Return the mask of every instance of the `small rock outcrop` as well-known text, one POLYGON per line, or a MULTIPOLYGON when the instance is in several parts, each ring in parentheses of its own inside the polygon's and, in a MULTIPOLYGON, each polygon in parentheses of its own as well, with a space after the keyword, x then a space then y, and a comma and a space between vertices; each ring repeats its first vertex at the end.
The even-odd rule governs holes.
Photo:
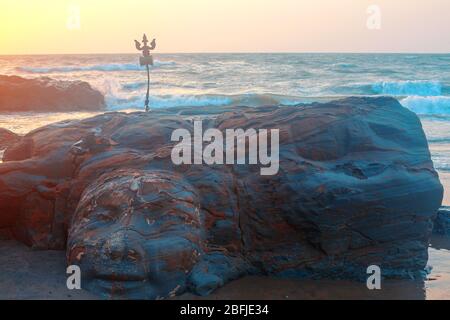
POLYGON ((433 233, 439 235, 450 236, 450 207, 446 206, 442 206, 444 207, 441 207, 437 214, 437 216, 434 225, 433 233))
POLYGON ((223 113, 214 108, 160 110, 149 113, 110 113, 83 120, 53 124, 34 131, 6 150, 3 164, 0 164, 0 228, 11 228, 16 238, 36 248, 67 249, 68 264, 81 266, 84 287, 106 297, 148 298, 153 299, 173 296, 189 291, 204 295, 232 280, 247 274, 260 274, 286 277, 366 279, 368 266, 379 265, 384 277, 408 278, 421 275, 428 261, 427 251, 435 217, 443 199, 443 189, 430 157, 427 141, 418 117, 391 98, 349 98, 333 102, 292 107, 232 108, 223 113), (175 143, 170 139, 174 130, 182 128, 193 133, 192 117, 203 114, 203 129, 215 128, 223 132, 228 129, 280 129, 279 172, 273 176, 261 176, 259 165, 175 165, 170 158, 175 143))
POLYGON ((43 112, 86 111, 97 111, 102 110, 105 106, 104 96, 98 91, 92 88, 87 82, 79 81, 62 81, 56 80, 46 77, 32 79, 28 79, 16 76, 10 76, 0 75, 0 112, 22 112, 26 111, 43 112))

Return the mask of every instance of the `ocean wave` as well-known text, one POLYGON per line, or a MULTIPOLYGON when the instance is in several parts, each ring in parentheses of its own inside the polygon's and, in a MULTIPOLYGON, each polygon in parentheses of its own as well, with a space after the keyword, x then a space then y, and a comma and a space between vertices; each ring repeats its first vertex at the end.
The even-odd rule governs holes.
POLYGON ((432 157, 433 162, 436 170, 442 172, 450 172, 450 158, 446 155, 439 155, 433 154, 432 157))
MULTIPOLYGON (((143 81, 139 82, 134 82, 123 84, 121 86, 122 89, 126 91, 134 91, 148 87, 147 86, 147 81, 143 81)), ((155 81, 151 81, 151 87, 159 86, 170 87, 168 86, 172 86, 167 83, 155 81)))
POLYGON ((347 74, 358 74, 362 72, 358 65, 351 63, 337 63, 333 64, 328 68, 330 72, 336 73, 347 74))
POLYGON ((159 108, 166 108, 182 106, 183 107, 190 107, 213 106, 225 106, 230 104, 233 102, 231 98, 225 96, 205 95, 176 95, 174 96, 170 95, 165 96, 155 96, 150 98, 150 102, 152 107, 159 108))
POLYGON ((359 82, 336 85, 330 85, 326 87, 326 91, 348 96, 351 95, 387 95, 397 97, 418 96, 422 96, 426 97, 431 96, 442 96, 450 93, 450 86, 441 83, 437 81, 401 81, 397 82, 378 82, 374 83, 366 82, 359 82))
POLYGON ((399 81, 397 82, 379 82, 372 85, 372 89, 375 94, 379 94, 397 96, 442 96, 442 84, 438 81, 399 81))
MULTIPOLYGON (((252 107, 261 106, 271 106, 275 105, 292 106, 305 102, 305 99, 280 95, 266 94, 249 94, 227 95, 221 95, 207 94, 205 95, 170 95, 150 96, 150 103, 151 107, 156 108, 187 107, 221 106, 248 106, 252 107)), ((125 99, 110 94, 107 103, 110 109, 116 110, 133 108, 142 106, 144 100, 142 96, 125 99)))
POLYGON ((352 63, 336 63, 335 66, 340 67, 347 68, 356 67, 356 64, 352 63))
MULTIPOLYGON (((305 98, 272 94, 256 94, 220 95, 209 94, 201 95, 156 95, 150 97, 150 103, 152 107, 157 108, 186 107, 221 106, 247 106, 251 107, 264 106, 272 106, 276 105, 283 106, 295 106, 304 103, 318 100, 320 98, 305 98)), ((450 96, 429 97, 411 96, 400 101, 402 105, 414 112, 421 115, 450 115, 450 96)), ((137 96, 133 98, 118 97, 114 94, 108 94, 112 98, 106 103, 114 109, 129 108, 143 103, 143 96, 137 96)), ((322 97, 323 100, 332 100, 332 97, 322 97)), ((115 88, 109 91, 114 92, 115 88)))
MULTIPOLYGON (((181 84, 164 82, 156 81, 151 81, 150 85, 153 87, 175 88, 177 88, 195 89, 196 87, 197 86, 190 85, 185 83, 181 84)), ((141 89, 146 88, 147 84, 147 81, 139 81, 141 82, 136 82, 128 83, 124 84, 121 86, 123 90, 128 91, 135 91, 141 89)))
POLYGON ((411 96, 401 100, 401 104, 412 111, 418 114, 425 115, 450 115, 450 97, 448 96, 425 97, 417 96, 411 96))
POLYGON ((140 89, 147 86, 147 82, 136 82, 132 83, 129 83, 122 85, 122 88, 125 90, 131 91, 135 90, 140 89))
POLYGON ((433 138, 428 137, 428 142, 432 144, 437 144, 450 143, 450 137, 431 137, 433 138))
MULTIPOLYGON (((49 73, 68 73, 72 72, 93 71, 111 72, 114 71, 142 71, 144 67, 142 67, 137 64, 128 63, 130 64, 104 64, 85 66, 67 66, 45 67, 18 67, 17 70, 28 73, 48 74, 49 73)), ((162 61, 156 60, 153 67, 158 67, 176 65, 176 63, 172 61, 162 61)))
MULTIPOLYGON (((164 96, 150 96, 150 104, 151 108, 157 108, 190 107, 217 106, 224 106, 231 105, 233 101, 232 99, 224 96, 204 95, 166 95, 164 96)), ((126 100, 122 99, 115 99, 113 98, 107 99, 107 104, 110 110, 118 110, 134 108, 140 108, 144 103, 144 99, 140 97, 134 97, 136 98, 126 100)))
POLYGON ((333 93, 333 94, 337 94, 346 96, 353 95, 372 95, 374 94, 372 90, 372 88, 373 84, 367 83, 352 83, 350 84, 346 84, 335 86, 337 85, 331 85, 327 87, 326 86, 326 90, 333 93))

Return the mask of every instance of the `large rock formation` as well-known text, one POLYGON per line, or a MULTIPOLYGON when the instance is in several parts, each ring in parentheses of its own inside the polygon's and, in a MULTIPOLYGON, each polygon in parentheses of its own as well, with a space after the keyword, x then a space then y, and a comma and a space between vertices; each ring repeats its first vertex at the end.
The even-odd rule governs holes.
POLYGON ((190 291, 205 295, 227 282, 246 274, 260 274, 290 277, 331 278, 365 278, 368 265, 379 265, 385 277, 412 277, 421 274, 427 262, 427 251, 434 218, 442 200, 443 188, 433 167, 425 136, 418 117, 391 98, 350 98, 334 102, 293 107, 234 108, 224 113, 217 109, 175 109, 145 113, 111 113, 84 120, 50 125, 30 133, 8 149, 0 168, 0 227, 10 227, 18 239, 37 248, 67 249, 68 263, 81 266, 84 287, 107 297, 152 298, 166 297, 190 291), (173 130, 181 128, 193 131, 192 117, 200 113, 204 115, 203 128, 216 128, 223 132, 229 128, 280 129, 280 170, 276 176, 261 176, 259 165, 174 165, 171 160, 173 130))
POLYGON ((8 76, 0 75, 0 111, 17 112, 28 111, 45 112, 50 111, 54 112, 63 111, 78 111, 82 110, 89 111, 98 111, 103 109, 105 105, 104 97, 100 92, 92 88, 87 82, 79 81, 58 81, 46 77, 31 79, 27 79, 16 76, 8 76))

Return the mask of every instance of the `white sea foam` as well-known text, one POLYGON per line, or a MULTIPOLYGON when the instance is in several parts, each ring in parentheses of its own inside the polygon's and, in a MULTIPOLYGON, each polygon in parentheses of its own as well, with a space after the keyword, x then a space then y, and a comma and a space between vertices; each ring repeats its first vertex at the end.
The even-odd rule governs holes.
POLYGON ((425 97, 419 96, 411 96, 401 100, 401 104, 409 109, 414 112, 421 115, 450 115, 450 97, 448 96, 425 97))
MULTIPOLYGON (((249 94, 227 95, 216 95, 212 94, 196 95, 187 95, 150 95, 150 103, 151 107, 156 108, 187 107, 222 106, 248 106, 252 107, 281 105, 286 106, 293 106, 307 101, 305 99, 280 95, 266 94, 249 94)), ((142 95, 125 96, 117 91, 117 84, 108 84, 102 88, 106 92, 107 102, 110 109, 115 110, 126 109, 140 107, 143 103, 144 99, 142 95)))
MULTIPOLYGON (((64 73, 77 72, 96 71, 106 72, 119 71, 141 71, 144 69, 140 65, 131 63, 126 64, 101 64, 86 66, 66 66, 44 67, 18 67, 17 69, 22 72, 31 73, 45 74, 52 73, 64 73)), ((154 67, 159 67, 166 66, 175 65, 176 63, 172 61, 162 61, 156 60, 154 63, 154 67)))
MULTIPOLYGON (((225 96, 203 95, 166 95, 164 96, 150 96, 150 104, 151 108, 161 108, 184 107, 192 107, 215 106, 224 106, 232 104, 232 99, 225 96)), ((118 110, 143 107, 144 99, 140 97, 136 97, 133 99, 124 100, 118 99, 107 99, 107 103, 110 110, 118 110)))
POLYGON ((379 94, 397 96, 440 96, 442 93, 442 84, 438 81, 400 81, 396 82, 392 81, 390 82, 379 82, 372 85, 372 89, 374 93, 379 94))
MULTIPOLYGON (((215 106, 265 106, 274 105, 293 106, 309 101, 305 98, 268 94, 251 94, 229 95, 215 95, 211 94, 199 95, 185 95, 156 95, 150 96, 150 103, 153 108, 192 107, 215 106)), ((450 97, 446 96, 427 97, 417 96, 410 96, 401 100, 402 105, 414 112, 421 115, 450 115, 450 97)), ((139 107, 143 104, 143 95, 137 95, 130 96, 121 94, 124 91, 119 91, 117 84, 107 83, 104 88, 106 92, 108 107, 115 110, 139 107)), ((332 98, 324 98, 324 100, 332 100, 332 98)))

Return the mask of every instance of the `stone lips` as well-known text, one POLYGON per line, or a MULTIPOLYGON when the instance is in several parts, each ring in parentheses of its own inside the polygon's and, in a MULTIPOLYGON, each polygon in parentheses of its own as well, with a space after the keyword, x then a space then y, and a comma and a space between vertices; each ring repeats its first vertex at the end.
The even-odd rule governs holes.
POLYGON ((406 278, 421 276, 427 262, 427 251, 433 223, 442 201, 443 189, 431 160, 427 142, 418 117, 391 98, 350 98, 333 102, 292 107, 173 109, 148 113, 111 113, 84 120, 50 125, 34 131, 6 150, 0 169, 0 227, 10 227, 18 239, 37 248, 67 249, 68 264, 80 265, 84 276, 84 287, 105 297, 162 298, 190 291, 204 295, 231 280, 246 274, 259 274, 291 277, 365 279, 368 265, 379 265, 384 276, 406 278), (278 175, 264 177, 259 174, 259 165, 173 165, 170 156, 174 142, 170 141, 172 131, 179 128, 193 130, 192 115, 205 115, 204 128, 280 129, 280 170, 278 175))
POLYGON ((22 78, 17 76, 8 76, 0 75, 0 111, 17 112, 33 111, 40 112, 79 111, 98 111, 104 109, 105 103, 103 95, 98 91, 92 88, 87 82, 79 81, 59 81, 46 77, 31 79, 22 78))

